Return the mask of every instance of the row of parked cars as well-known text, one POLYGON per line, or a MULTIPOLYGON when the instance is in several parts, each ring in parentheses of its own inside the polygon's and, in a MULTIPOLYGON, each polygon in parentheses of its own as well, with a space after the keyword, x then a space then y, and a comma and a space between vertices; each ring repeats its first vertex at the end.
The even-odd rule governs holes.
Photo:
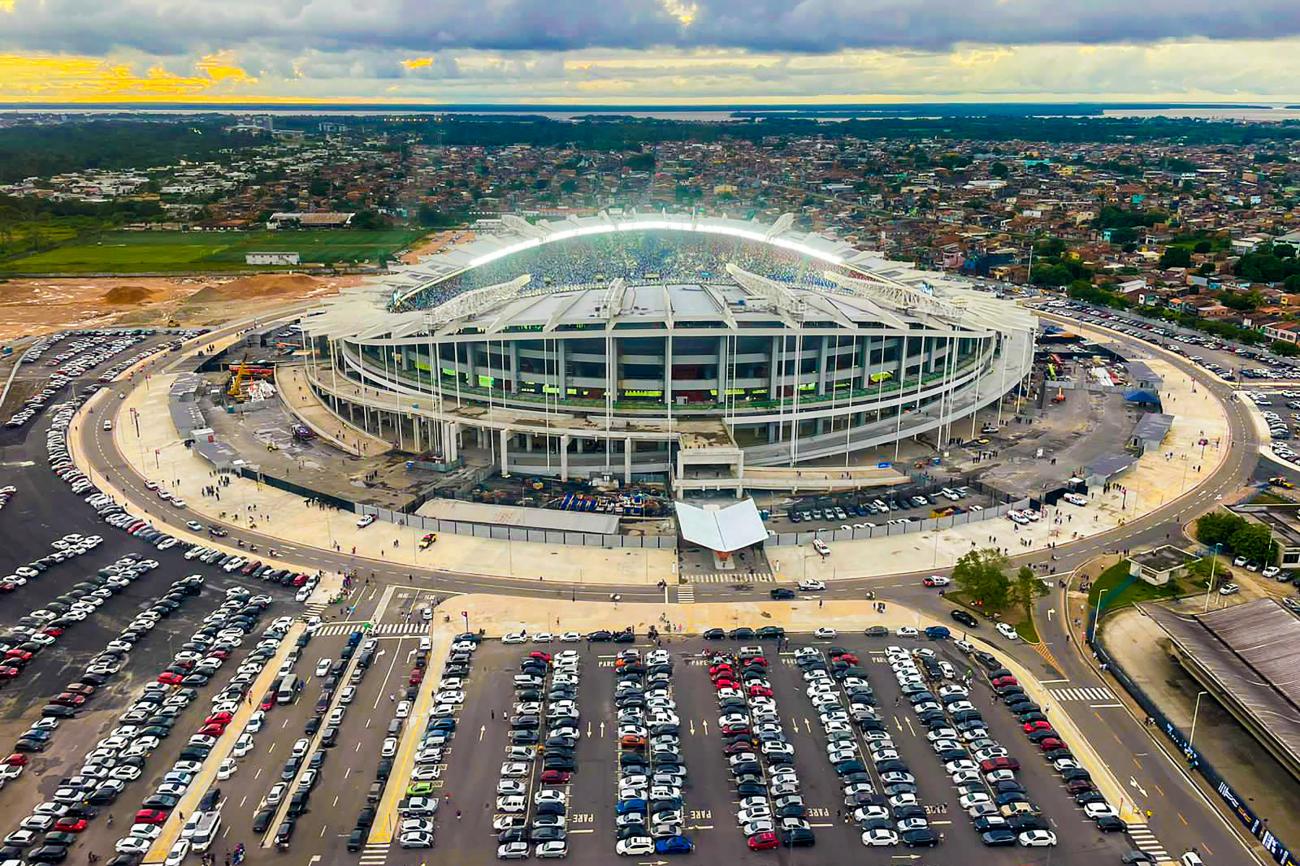
MULTIPOLYGON (((1021 726, 1027 738, 1061 776, 1066 790, 1082 810, 1085 818, 1094 822, 1098 829, 1104 832, 1124 832, 1127 828, 1116 809, 1108 803, 1095 786, 1088 771, 1082 767, 1061 737, 1054 729, 1045 712, 1029 697, 1009 670, 1003 667, 990 668, 985 664, 986 674, 995 693, 1021 726)), ((1020 814, 1037 815, 1037 811, 1027 812, 1021 805, 1014 805, 1020 814)), ((1044 822, 1037 830, 1041 833, 1050 832, 1044 822)))
POLYGON ((718 722, 722 738, 722 750, 732 775, 737 797, 737 820, 750 850, 772 850, 783 844, 787 847, 810 847, 815 845, 815 836, 806 816, 799 779, 794 766, 795 748, 785 735, 768 674, 769 661, 761 646, 742 646, 735 653, 710 655, 708 673, 714 686, 720 715, 718 722))
MULTIPOLYGON (((27 665, 44 649, 56 644, 66 630, 93 615, 102 604, 143 574, 158 566, 156 561, 143 559, 135 554, 129 554, 74 585, 39 608, 22 617, 0 637, 0 685, 18 678, 27 665)), ((46 717, 58 718, 63 714, 53 706, 64 706, 74 711, 84 703, 97 685, 92 683, 87 687, 71 688, 51 701, 46 717)), ((42 751, 48 736, 35 737, 38 742, 19 741, 18 751, 42 751)), ((94 673, 106 679, 110 674, 94 673)), ((111 640, 109 649, 115 648, 111 640)))
POLYGON ((51 542, 51 552, 24 565, 16 567, 13 572, 0 579, 0 593, 10 593, 24 586, 30 581, 35 580, 51 567, 83 555, 97 547, 103 540, 101 536, 95 535, 83 536, 78 533, 72 533, 51 542))
POLYGON ((618 777, 615 853, 624 856, 689 853, 694 847, 685 830, 683 790, 687 781, 687 770, 680 743, 680 721, 672 688, 673 664, 668 650, 650 650, 643 659, 639 649, 624 649, 615 656, 614 704, 617 711, 617 755, 618 777))
MULTIPOLYGON (((138 699, 119 717, 117 726, 87 752, 78 772, 61 780, 48 801, 39 805, 19 825, 18 831, 44 834, 41 845, 29 851, 21 850, 36 843, 32 837, 10 835, 5 842, 21 849, 0 851, 0 862, 11 856, 29 863, 58 863, 67 858, 69 847, 102 807, 113 805, 129 783, 141 777, 146 760, 170 732, 181 712, 198 694, 191 688, 174 688, 154 680, 143 688, 138 699)), ((159 812, 164 816, 178 801, 177 785, 185 785, 199 770, 206 751, 192 742, 155 792, 144 800, 128 835, 116 844, 117 854, 107 866, 136 866, 159 833, 159 812)), ((135 640, 172 612, 185 599, 200 593, 203 578, 192 576, 174 582, 168 592, 143 612, 89 664, 79 683, 94 690, 121 669, 135 640)), ((232 592, 185 646, 237 646, 237 640, 270 600, 253 601, 243 589, 232 592)), ((61 714, 43 717, 54 726, 61 714)), ((169 866, 180 861, 168 859, 169 866)))
MULTIPOLYGON (((128 336, 110 340, 108 336, 88 336, 74 341, 67 349, 45 363, 59 368, 47 382, 44 388, 27 399, 19 410, 5 423, 6 427, 14 428, 22 426, 34 418, 49 401, 74 378, 145 338, 128 336)), ((54 343, 33 345, 20 360, 27 363, 37 361, 54 343)))
POLYGON ((531 854, 541 859, 559 859, 568 855, 567 802, 568 786, 576 769, 575 757, 580 713, 577 702, 580 679, 580 662, 577 652, 569 649, 556 655, 535 649, 522 658, 514 681, 515 699, 509 718, 511 733, 505 761, 501 764, 497 789, 497 811, 492 827, 497 831, 498 859, 525 859, 531 854), (537 742, 545 725, 545 742, 537 742))

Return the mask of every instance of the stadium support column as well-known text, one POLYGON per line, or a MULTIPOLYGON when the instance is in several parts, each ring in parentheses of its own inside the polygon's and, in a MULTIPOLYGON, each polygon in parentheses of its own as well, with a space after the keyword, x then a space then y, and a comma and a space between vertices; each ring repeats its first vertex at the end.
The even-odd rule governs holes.
POLYGON ((500 432, 501 468, 501 477, 509 477, 508 462, 508 445, 510 434, 509 428, 502 428, 500 432))
POLYGON ((630 486, 631 484, 632 466, 633 440, 629 437, 624 439, 624 484, 630 486))
POLYGON ((768 400, 778 401, 778 420, 776 424, 776 436, 774 439, 769 433, 769 441, 781 441, 784 435, 783 422, 783 412, 779 394, 779 382, 780 368, 779 349, 783 344, 783 337, 772 336, 769 359, 769 377, 768 400))
MULTIPOLYGON (((825 396, 827 383, 828 347, 830 340, 829 335, 822 334, 819 339, 819 348, 818 383, 817 392, 819 396, 825 396)), ((836 359, 838 362, 838 345, 837 347, 836 359)))
POLYGON ((568 434, 564 434, 560 436, 559 450, 560 456, 560 479, 567 482, 569 480, 568 463, 568 447, 572 437, 568 434))

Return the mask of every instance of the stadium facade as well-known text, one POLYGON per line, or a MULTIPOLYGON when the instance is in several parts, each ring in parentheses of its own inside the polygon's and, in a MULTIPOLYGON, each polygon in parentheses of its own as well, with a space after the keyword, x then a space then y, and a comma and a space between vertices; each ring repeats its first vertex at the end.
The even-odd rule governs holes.
POLYGON ((1035 318, 1021 306, 939 273, 921 271, 820 235, 794 231, 788 214, 771 224, 722 218, 604 214, 535 224, 506 216, 501 231, 443 251, 331 299, 303 320, 309 382, 328 407, 343 419, 410 452, 436 454, 449 464, 478 448, 503 472, 574 478, 672 476, 679 488, 815 488, 816 468, 836 463, 845 469, 825 485, 885 483, 876 461, 861 469, 849 455, 872 448, 885 461, 898 456, 897 442, 924 434, 932 443, 973 434, 975 410, 995 404, 1024 381, 1032 364, 1035 318))

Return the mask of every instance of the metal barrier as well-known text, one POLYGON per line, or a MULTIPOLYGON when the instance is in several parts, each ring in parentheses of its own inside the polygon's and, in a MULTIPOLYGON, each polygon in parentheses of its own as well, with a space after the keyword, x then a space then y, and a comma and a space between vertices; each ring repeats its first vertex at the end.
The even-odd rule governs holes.
POLYGON ((930 531, 936 529, 940 530, 1004 516, 1008 510, 1028 507, 1028 499, 1022 499, 1015 502, 985 508, 977 512, 967 511, 939 518, 929 518, 904 524, 886 524, 848 529, 828 529, 779 533, 769 538, 766 544, 770 546, 784 546, 808 544, 817 538, 829 541, 867 540, 930 531))
POLYGON ((1288 846, 1270 831, 1265 820, 1259 817, 1247 803, 1247 798, 1236 791, 1231 785, 1212 765, 1209 760, 1192 746, 1186 734, 1168 718, 1141 688, 1105 650, 1096 636, 1098 621, 1098 610, 1090 606, 1087 636, 1087 641, 1106 672, 1111 673, 1153 721, 1155 726, 1184 754, 1189 769, 1199 772, 1230 808, 1233 814, 1280 866, 1285 866, 1297 861, 1288 846))
POLYGON ((425 532, 439 532, 498 540, 609 548, 656 549, 676 549, 677 535, 648 535, 644 536, 563 531, 439 519, 403 513, 367 505, 357 505, 357 513, 374 515, 377 519, 403 526, 410 526, 425 532))
POLYGON ((235 468, 240 476, 290 492, 308 499, 316 500, 347 512, 358 512, 360 508, 357 503, 312 489, 248 466, 240 466, 235 468))

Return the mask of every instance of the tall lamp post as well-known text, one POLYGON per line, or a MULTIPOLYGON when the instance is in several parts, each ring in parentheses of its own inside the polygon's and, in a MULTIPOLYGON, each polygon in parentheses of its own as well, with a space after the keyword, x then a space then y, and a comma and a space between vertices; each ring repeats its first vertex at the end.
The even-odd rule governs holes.
POLYGON ((1213 556, 1210 575, 1208 580, 1204 608, 1203 612, 1208 611, 1209 606, 1214 584, 1214 577, 1218 556, 1223 543, 1217 543, 1213 545, 1213 556))
POLYGON ((1188 740, 1188 746, 1190 750, 1193 746, 1201 699, 1209 692, 1205 690, 1200 690, 1197 695, 1188 740))

